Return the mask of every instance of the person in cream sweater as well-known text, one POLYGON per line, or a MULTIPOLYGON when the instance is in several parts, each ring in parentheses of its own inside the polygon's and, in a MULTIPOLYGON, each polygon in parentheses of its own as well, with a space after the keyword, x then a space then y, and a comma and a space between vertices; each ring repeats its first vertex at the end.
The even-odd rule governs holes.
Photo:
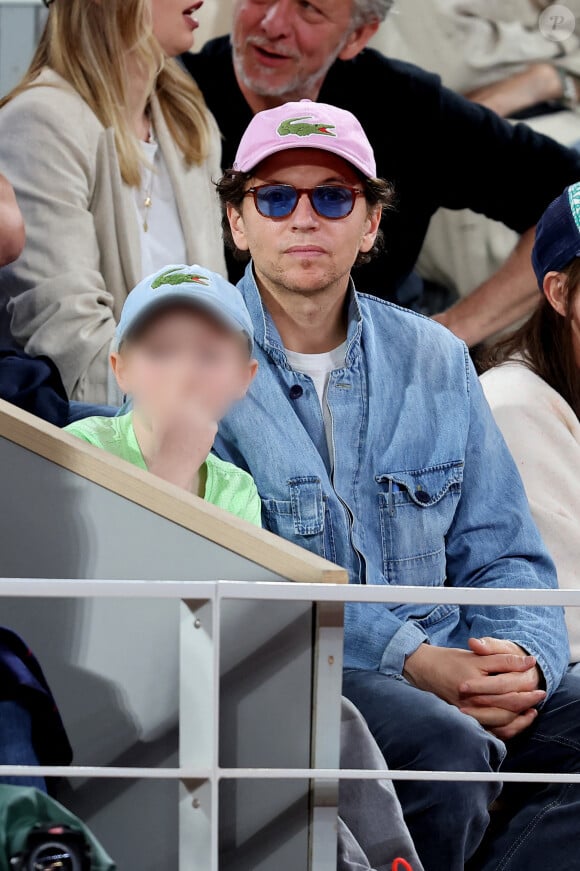
MULTIPOLYGON (((549 207, 539 223, 533 255, 534 268, 543 295, 537 310, 525 324, 486 353, 483 365, 482 386, 496 420, 516 461, 524 483, 534 518, 557 566, 560 588, 580 589, 580 489, 578 481, 580 460, 580 187, 580 182, 568 188, 549 207)), ((567 608, 567 617, 572 663, 580 663, 580 608, 567 608)))

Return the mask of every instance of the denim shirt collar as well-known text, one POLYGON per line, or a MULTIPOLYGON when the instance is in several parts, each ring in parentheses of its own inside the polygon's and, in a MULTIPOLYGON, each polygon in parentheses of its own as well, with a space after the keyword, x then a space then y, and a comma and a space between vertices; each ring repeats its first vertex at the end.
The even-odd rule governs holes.
MULTIPOLYGON (((270 314, 264 305, 255 278, 251 260, 238 286, 244 298, 254 326, 254 335, 255 341, 275 363, 285 368, 291 368, 286 356, 285 350, 279 333, 270 314)), ((346 366, 351 366, 359 354, 362 334, 363 317, 354 283, 351 277, 348 291, 349 299, 347 335, 347 349, 345 357, 346 366)))

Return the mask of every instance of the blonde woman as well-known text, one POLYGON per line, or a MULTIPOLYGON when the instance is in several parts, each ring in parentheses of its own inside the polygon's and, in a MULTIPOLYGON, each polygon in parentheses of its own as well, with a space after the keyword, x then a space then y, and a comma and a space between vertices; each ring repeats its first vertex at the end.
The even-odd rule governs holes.
POLYGON ((49 16, 31 67, 18 87, 0 103, 0 166, 10 175, 26 224, 27 242, 19 262, 0 271, 0 331, 32 356, 47 355, 57 364, 69 397, 87 403, 115 403, 120 399, 108 375, 108 356, 115 325, 128 292, 142 277, 169 263, 200 262, 214 271, 225 272, 218 205, 213 184, 218 175, 221 149, 218 131, 197 87, 173 58, 192 47, 201 0, 187 7, 188 0, 48 0, 49 16))

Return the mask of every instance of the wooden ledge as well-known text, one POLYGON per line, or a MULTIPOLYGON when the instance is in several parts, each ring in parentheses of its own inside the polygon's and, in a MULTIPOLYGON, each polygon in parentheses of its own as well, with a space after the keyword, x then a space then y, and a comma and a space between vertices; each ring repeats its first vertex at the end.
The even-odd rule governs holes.
POLYGON ((111 455, 0 399, 0 436, 64 468, 257 564, 290 580, 305 583, 348 583, 348 576, 345 570, 265 530, 260 529, 155 476, 111 455))

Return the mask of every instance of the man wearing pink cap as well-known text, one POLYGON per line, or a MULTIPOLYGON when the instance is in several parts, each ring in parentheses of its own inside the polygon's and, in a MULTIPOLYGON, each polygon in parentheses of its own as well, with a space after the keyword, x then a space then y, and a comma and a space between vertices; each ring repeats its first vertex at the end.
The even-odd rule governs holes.
MULTIPOLYGON (((355 269, 358 288, 384 298, 412 305, 416 275, 409 279, 421 251, 430 220, 438 208, 469 209, 501 223, 520 234, 522 239, 502 269, 478 287, 462 287, 462 299, 438 317, 471 346, 515 322, 535 306, 537 299, 535 280, 529 264, 535 223, 555 196, 580 177, 580 156, 521 124, 514 125, 442 86, 439 77, 413 66, 388 58, 367 45, 394 3, 388 0, 234 0, 232 34, 210 41, 200 53, 181 56, 183 63, 198 84, 222 132, 222 167, 230 167, 243 132, 256 112, 305 97, 349 110, 360 120, 374 148, 380 176, 392 182, 398 195, 398 207, 384 215, 382 228, 391 243, 370 263, 355 269)), ((230 261, 230 279, 239 277, 230 261)), ((428 311, 441 310, 437 305, 429 305, 428 311)), ((426 27, 418 18, 417 27, 426 27)))
MULTIPOLYGON (((252 258, 239 285, 253 322, 259 373, 246 399, 222 421, 215 446, 218 455, 250 471, 262 498, 264 523, 272 531, 348 568, 351 583, 489 588, 557 588, 556 571, 533 522, 519 475, 486 403, 465 345, 437 323, 355 290, 350 274, 354 264, 368 260, 379 247, 382 209, 397 208, 389 184, 377 178, 374 152, 357 119, 331 105, 301 101, 256 114, 242 138, 235 162, 217 186, 226 214, 226 240, 239 257, 252 258)), ((575 772, 580 769, 580 680, 567 673, 569 650, 561 608, 352 604, 346 608, 344 692, 363 713, 390 768, 495 772, 499 770, 575 772)), ((505 786, 496 825, 488 833, 489 807, 502 790, 499 782, 398 783, 397 791, 421 860, 427 871, 476 871, 566 868, 580 847, 580 785, 505 786)))

